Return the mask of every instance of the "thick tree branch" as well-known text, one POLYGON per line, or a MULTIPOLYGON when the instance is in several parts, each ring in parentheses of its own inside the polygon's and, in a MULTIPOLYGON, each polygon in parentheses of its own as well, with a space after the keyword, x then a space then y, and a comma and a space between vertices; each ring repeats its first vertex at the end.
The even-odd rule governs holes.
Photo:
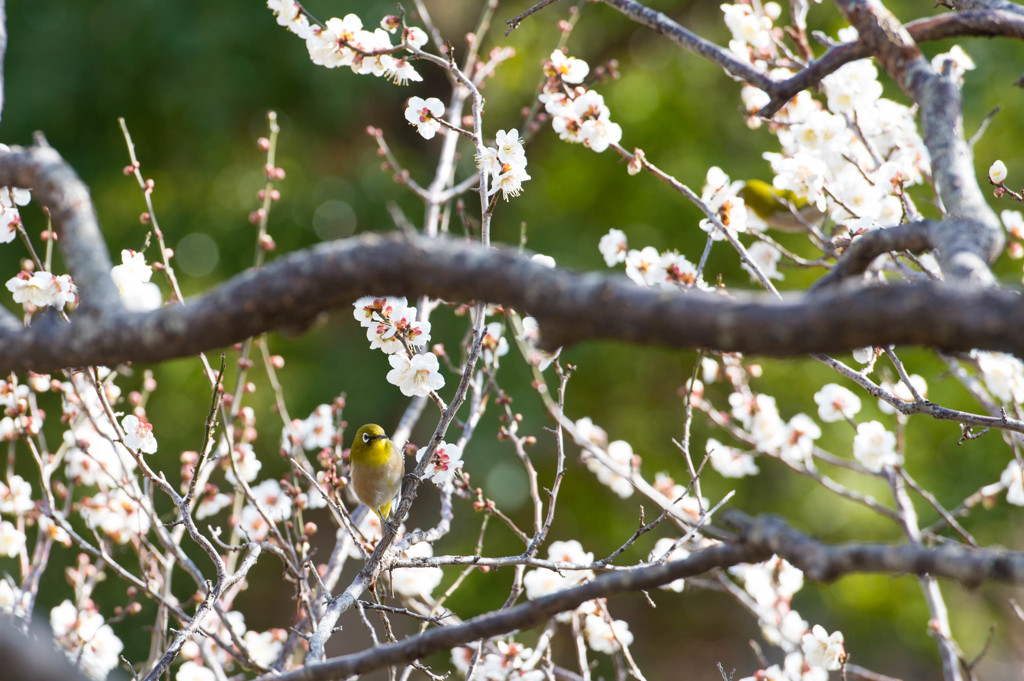
MULTIPOLYGON (((1024 41, 1024 16, 1009 11, 995 10, 973 10, 953 14, 916 20, 906 24, 906 29, 917 44, 961 36, 1008 37, 1024 41)), ((863 40, 832 46, 827 52, 790 78, 779 82, 766 92, 771 96, 771 101, 757 113, 762 117, 771 118, 793 97, 801 91, 818 85, 824 77, 834 72, 847 63, 871 56, 870 50, 863 40)))
POLYGON ((395 234, 368 234, 361 237, 328 243, 280 258, 258 271, 247 271, 194 300, 148 313, 113 313, 98 318, 74 313, 69 324, 51 315, 38 316, 29 328, 0 329, 0 373, 16 370, 52 371, 62 367, 160 361, 222 347, 271 329, 304 327, 324 311, 347 305, 362 295, 424 295, 451 301, 477 300, 504 304, 537 317, 545 344, 568 345, 588 339, 614 339, 640 344, 684 348, 704 348, 781 356, 797 356, 814 352, 837 352, 857 347, 911 344, 963 351, 975 348, 1010 352, 1024 357, 1024 302, 1017 293, 974 286, 919 283, 830 291, 791 300, 733 299, 722 295, 640 288, 622 275, 580 274, 545 267, 512 250, 395 234))
POLYGON ((995 260, 1004 245, 1002 225, 985 200, 975 176, 972 154, 964 136, 960 90, 954 81, 935 72, 907 30, 886 7, 876 0, 836 0, 837 6, 851 24, 857 28, 862 41, 909 97, 920 106, 922 135, 930 155, 933 180, 946 213, 950 218, 933 230, 932 238, 938 260, 946 276, 986 284, 994 281, 987 265, 995 260))
POLYGON ((1024 552, 999 549, 974 549, 948 543, 936 549, 924 548, 918 545, 898 545, 856 542, 829 546, 792 528, 782 518, 775 516, 761 516, 752 519, 741 511, 730 509, 723 514, 724 522, 740 529, 739 542, 752 550, 778 554, 802 570, 808 579, 827 583, 847 574, 882 573, 928 575, 948 578, 970 587, 989 581, 996 581, 1017 584, 1024 583, 1024 552))
POLYGON ((55 149, 43 143, 28 149, 16 147, 9 152, 0 154, 0 185, 32 189, 34 198, 48 208, 55 227, 60 237, 59 244, 72 277, 83 293, 79 314, 102 315, 113 314, 123 311, 120 297, 110 275, 112 264, 95 215, 88 188, 55 149))
POLYGON ((836 266, 814 284, 810 290, 814 292, 819 292, 844 280, 865 272, 876 257, 888 252, 908 250, 915 254, 924 252, 932 247, 932 232, 941 224, 934 221, 920 221, 867 232, 854 241, 845 251, 836 266))
POLYGON ((538 626, 556 614, 574 609, 586 601, 655 588, 681 578, 693 577, 741 563, 761 562, 775 553, 800 568, 808 578, 819 581, 830 581, 846 574, 880 573, 897 575, 912 574, 949 578, 968 585, 976 585, 986 581, 1024 583, 1024 553, 1003 550, 969 549, 948 545, 936 550, 910 545, 855 543, 830 546, 791 528, 781 518, 770 516, 753 518, 733 509, 726 513, 725 520, 741 530, 734 541, 697 552, 685 559, 602 575, 583 585, 567 589, 500 611, 478 616, 458 625, 433 629, 397 642, 338 657, 273 677, 279 681, 320 681, 367 673, 377 669, 406 663, 477 640, 538 626))

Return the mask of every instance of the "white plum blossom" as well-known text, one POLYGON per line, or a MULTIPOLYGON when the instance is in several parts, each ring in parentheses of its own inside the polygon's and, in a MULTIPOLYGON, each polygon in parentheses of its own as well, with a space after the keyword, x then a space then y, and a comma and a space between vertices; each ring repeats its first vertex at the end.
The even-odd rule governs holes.
POLYGON ((0 579, 0 612, 7 615, 16 614, 21 614, 15 612, 19 605, 21 598, 20 592, 11 583, 7 577, 0 579))
MULTIPOLYGON (((463 454, 460 446, 442 441, 433 454, 423 473, 424 479, 428 479, 440 488, 449 484, 456 469, 460 468, 463 463, 463 454)), ((416 454, 417 462, 421 461, 429 448, 425 447, 419 449, 416 454)))
POLYGON ((707 497, 700 497, 690 494, 686 486, 676 483, 674 479, 665 472, 658 472, 655 476, 653 487, 672 503, 673 508, 679 512, 687 515, 695 521, 701 520, 709 506, 707 497))
POLYGON ((800 413, 791 418, 786 427, 784 436, 776 453, 785 461, 793 465, 803 465, 813 453, 814 441, 821 437, 821 430, 815 421, 805 414, 800 413))
POLYGON ((242 638, 247 650, 257 664, 266 667, 273 665, 278 659, 283 648, 284 632, 280 629, 265 632, 247 631, 242 638))
POLYGON ((849 390, 837 384, 831 383, 822 387, 814 396, 814 400, 818 407, 819 418, 826 423, 852 419, 861 409, 861 403, 860 398, 849 390))
POLYGON ((976 360, 985 385, 992 396, 1002 401, 1017 403, 1024 402, 1024 366, 1019 359, 1011 355, 1002 353, 974 351, 972 354, 976 360))
POLYGON ((333 18, 327 20, 323 29, 319 31, 314 31, 306 40, 306 45, 311 59, 315 64, 331 68, 343 66, 352 66, 356 53, 349 45, 357 44, 358 36, 364 33, 361 19, 354 14, 349 13, 343 19, 333 18))
POLYGON ((633 637, 626 622, 621 620, 608 621, 603 616, 588 614, 585 618, 583 627, 588 647, 597 652, 608 654, 614 654, 623 646, 632 645, 633 637))
POLYGON ((330 405, 322 404, 316 407, 310 415, 304 420, 295 419, 282 430, 282 449, 289 449, 293 446, 300 446, 306 450, 318 450, 334 446, 336 442, 337 432, 335 425, 334 411, 330 405))
POLYGON ((933 69, 942 74, 948 66, 950 77, 962 85, 965 73, 975 69, 976 65, 969 55, 958 45, 955 45, 947 52, 939 54, 932 58, 931 63, 933 69))
MULTIPOLYGON (((607 486, 617 495, 621 498, 627 498, 633 494, 633 487, 627 478, 621 475, 595 456, 589 454, 585 459, 587 468, 596 475, 598 481, 607 486)), ((610 443, 606 451, 607 457, 618 470, 631 472, 635 455, 630 444, 626 441, 618 440, 610 443)))
POLYGON ((406 344, 422 346, 430 340, 431 323, 424 321, 417 321, 417 308, 408 306, 406 298, 365 296, 354 303, 354 316, 366 330, 366 335, 372 349, 379 349, 388 354, 402 351, 406 344))
POLYGON ((854 360, 861 364, 867 364, 874 356, 875 348, 868 345, 867 347, 859 348, 852 350, 852 356, 854 360))
POLYGON ((77 287, 71 279, 70 275, 54 275, 48 272, 42 271, 32 272, 23 271, 6 282, 6 288, 12 292, 14 301, 27 307, 31 305, 37 308, 51 306, 60 310, 77 299, 77 287))
POLYGON ((566 56, 566 54, 560 50, 554 50, 550 56, 550 60, 545 69, 546 73, 557 76, 565 83, 573 85, 577 85, 583 82, 589 72, 589 65, 585 61, 572 57, 566 56))
POLYGON ((307 17, 302 13, 296 0, 267 0, 267 5, 274 13, 278 24, 285 27, 304 41, 314 36, 307 17))
POLYGON ((21 219, 20 214, 16 208, 9 207, 0 202, 0 243, 11 243, 17 236, 19 227, 21 226, 21 219))
MULTIPOLYGON (((440 583, 443 576, 442 568, 425 566, 412 568, 397 568, 391 571, 392 584, 396 592, 403 597, 412 598, 428 598, 432 592, 440 583)), ((412 545, 404 552, 403 557, 408 558, 428 558, 433 556, 433 548, 429 542, 423 541, 412 545)))
POLYGON ((233 497, 223 493, 217 492, 210 494, 204 494, 198 498, 198 502, 196 505, 195 516, 197 520, 200 520, 214 516, 223 509, 231 505, 233 501, 233 497))
POLYGON ((439 373, 439 363, 437 357, 431 353, 417 354, 410 358, 404 354, 396 353, 388 356, 392 368, 386 376, 386 380, 394 385, 398 386, 403 395, 410 396, 425 396, 443 387, 445 383, 443 376, 439 373))
POLYGON ((522 183, 532 178, 526 173, 527 160, 524 148, 517 129, 513 128, 508 130, 499 130, 496 135, 495 146, 486 148, 476 156, 477 166, 490 177, 489 196, 501 191, 506 202, 510 196, 518 196, 522 189, 522 183))
POLYGON ((150 281, 152 274, 152 268, 146 263, 145 256, 141 253, 126 249, 121 252, 122 264, 112 267, 111 276, 120 294, 126 309, 133 311, 146 311, 159 308, 162 303, 162 295, 158 286, 150 281))
MULTIPOLYGON (((262 466, 262 463, 256 454, 252 444, 237 442, 233 448, 232 457, 234 465, 242 479, 248 482, 252 482, 257 478, 262 466)), ((225 477, 228 483, 232 485, 237 485, 237 480, 233 470, 230 466, 225 473, 225 477)))
POLYGON ((678 286, 687 287, 697 286, 702 287, 703 282, 697 280, 697 267, 680 253, 673 251, 662 253, 658 265, 658 269, 662 274, 662 278, 659 283, 662 287, 671 288, 678 286))
POLYGON ((885 429, 884 425, 876 420, 858 424, 853 443, 853 453, 855 458, 872 472, 880 472, 886 467, 902 465, 902 457, 896 450, 896 435, 885 429))
POLYGON ((505 356, 509 350, 509 345, 507 340, 504 335, 504 325, 500 322, 495 321, 487 324, 482 342, 482 349, 485 362, 489 364, 497 364, 499 358, 505 356))
POLYGON ((771 163, 775 176, 773 180, 773 186, 779 191, 792 191, 798 198, 803 199, 823 210, 825 206, 825 196, 824 192, 825 180, 829 170, 826 164, 817 157, 807 153, 801 152, 793 156, 784 156, 768 153, 764 154, 765 158, 771 163))
POLYGON ((48 536, 53 541, 69 547, 72 542, 70 534, 63 527, 47 516, 41 515, 38 520, 39 522, 40 536, 48 536))
POLYGON ((318 450, 333 446, 337 435, 334 413, 330 405, 320 403, 302 423, 303 441, 303 448, 307 450, 318 450))
MULTIPOLYGON (((749 257, 766 278, 780 280, 784 279, 784 275, 778 271, 778 264, 781 259, 781 254, 777 249, 762 241, 757 241, 747 249, 749 257)), ((751 281, 757 281, 754 268, 743 261, 740 266, 751 274, 751 281)))
POLYGON ((740 478, 750 475, 757 475, 759 471, 753 456, 734 447, 727 446, 713 438, 708 438, 706 445, 706 450, 709 456, 711 466, 722 476, 728 478, 740 478))
POLYGON ((365 296, 356 300, 353 304, 354 309, 353 316, 363 327, 368 327, 382 321, 386 321, 396 314, 400 314, 407 306, 409 301, 404 297, 387 297, 365 296))
POLYGON ((129 483, 137 464, 127 452, 120 448, 115 448, 111 434, 101 434, 88 419, 71 430, 65 431, 63 437, 67 450, 66 460, 67 464, 66 472, 69 479, 85 485, 97 485, 103 488, 109 488, 129 483))
POLYGON ((290 497, 282 488, 279 482, 273 479, 268 479, 251 488, 252 496, 270 519, 276 521, 288 519, 292 512, 292 502, 290 497))
POLYGON ((566 57, 557 50, 552 56, 552 60, 545 65, 545 72, 550 76, 538 98, 552 118, 552 128, 563 141, 582 144, 599 153, 621 141, 622 133, 621 127, 610 120, 610 112, 601 94, 578 85, 567 94, 562 83, 567 82, 562 72, 566 71, 570 78, 584 80, 583 67, 573 57, 566 57))
MULTIPOLYGON (((887 381, 883 380, 880 385, 889 391, 899 400, 909 403, 915 400, 914 394, 913 394, 905 381, 901 380, 894 385, 887 381)), ((913 374, 908 377, 911 384, 919 396, 926 397, 928 392, 928 388, 926 380, 921 376, 917 374, 913 374)), ((886 414, 893 414, 897 411, 895 407, 883 399, 879 399, 878 404, 879 410, 886 414)))
POLYGON ((749 45, 758 51, 769 47, 773 40, 771 35, 772 19, 768 16, 756 13, 751 5, 741 4, 723 4, 719 6, 723 13, 726 26, 730 29, 735 42, 745 45, 749 45))
MULTIPOLYGON (((564 569, 560 571, 556 571, 545 568, 536 568, 526 573, 523 582, 528 598, 532 600, 588 581, 594 577, 593 571, 588 569, 578 570, 564 569)), ((594 554, 583 550, 582 544, 578 540, 553 541, 548 550, 548 559, 555 562, 582 565, 587 565, 594 562, 594 554)))
POLYGON ((756 408, 752 415, 749 428, 750 434, 755 444, 760 450, 771 453, 779 453, 781 448, 785 446, 787 433, 786 424, 782 419, 778 411, 775 398, 767 395, 759 394, 756 401, 756 408))
POLYGON ((582 417, 574 423, 579 437, 592 443, 602 448, 607 447, 608 441, 608 436, 605 430, 594 423, 590 417, 582 417))
POLYGON ((408 306, 400 309, 396 308, 389 317, 375 324, 366 325, 366 333, 371 349, 379 349, 388 354, 399 352, 403 350, 405 346, 402 342, 422 346, 430 340, 431 323, 417 320, 417 308, 408 306))
MULTIPOLYGON (((781 648, 787 652, 798 650, 803 636, 808 631, 808 624, 796 610, 789 609, 789 604, 781 599, 774 608, 759 608, 757 614, 762 634, 766 641, 781 648)), ((809 681, 802 678, 801 681, 809 681)))
POLYGON ((0 480, 0 512, 12 514, 18 516, 23 515, 36 507, 32 497, 32 485, 19 475, 15 474, 10 476, 7 484, 0 480))
POLYGON ((149 454, 155 453, 159 447, 156 439, 153 434, 153 429, 152 425, 143 421, 133 414, 129 414, 122 419, 121 425, 124 430, 123 442, 126 447, 149 454))
POLYGON ((14 557, 26 549, 26 538, 25 534, 9 521, 4 520, 0 522, 0 555, 10 557, 14 557))
POLYGON ((414 95, 408 101, 404 116, 406 120, 417 128, 417 132, 425 139, 432 139, 442 127, 441 123, 444 113, 444 105, 438 98, 430 97, 425 100, 414 95))
POLYGON ((1008 210, 1004 210, 1000 212, 1000 217, 1008 233, 1012 236, 1018 239, 1024 239, 1024 215, 1020 211, 1008 210))
POLYGON ((89 526, 109 536, 118 544, 124 544, 130 541, 136 541, 147 534, 151 527, 152 509, 149 500, 137 490, 129 493, 128 488, 119 488, 106 492, 101 492, 93 496, 83 507, 82 515, 89 526))
POLYGON ((539 371, 543 372, 553 363, 560 353, 560 348, 555 350, 554 352, 543 350, 537 347, 540 340, 540 330, 539 325, 535 318, 531 317, 524 317, 522 320, 522 331, 518 338, 528 346, 529 350, 528 361, 532 364, 536 365, 539 371))
POLYGON ((840 669, 847 656, 844 647, 844 638, 841 631, 837 631, 830 634, 820 625, 814 625, 811 631, 802 637, 802 649, 807 663, 813 666, 832 671, 840 669))
MULTIPOLYGON (((676 546, 676 540, 666 537, 658 540, 648 557, 649 562, 682 560, 690 556, 690 552, 681 546, 676 546)), ((683 591, 685 584, 685 579, 678 579, 670 583, 661 586, 662 589, 673 591, 678 593, 683 591)))
POLYGON ((612 227, 601 239, 597 246, 597 250, 600 251, 605 263, 610 267, 612 267, 621 262, 626 262, 626 254, 629 248, 626 242, 626 233, 621 229, 616 229, 612 227))
POLYGON ((656 248, 648 246, 640 250, 629 250, 625 257, 626 275, 636 283, 642 286, 649 287, 657 284, 664 280, 664 272, 660 269, 661 255, 656 248))
POLYGON ((175 676, 175 681, 216 681, 217 678, 214 672, 193 661, 189 660, 184 662, 178 670, 175 676))
POLYGON ((804 584, 803 572, 787 561, 776 555, 764 562, 755 564, 742 564, 729 568, 729 572, 741 580, 745 590, 757 603, 761 610, 776 609, 780 601, 788 603, 804 584))
POLYGON ((95 606, 87 605, 80 610, 69 600, 65 600, 50 612, 50 625, 56 645, 62 650, 69 660, 93 679, 102 680, 119 664, 119 657, 124 645, 96 610, 95 606))
POLYGON ((428 41, 428 36, 424 30, 418 27, 413 26, 411 27, 406 27, 402 37, 403 39, 403 43, 416 49, 421 49, 428 41))
POLYGON ((1013 505, 1024 506, 1024 472, 1019 462, 1015 460, 1011 460, 1000 476, 1000 484, 1006 489, 1007 497, 1007 502, 1013 505))
POLYGON ((828 102, 828 107, 833 113, 844 114, 860 114, 873 107, 881 97, 883 90, 878 78, 878 73, 873 61, 863 59, 847 63, 834 72, 824 77, 822 83, 828 102))

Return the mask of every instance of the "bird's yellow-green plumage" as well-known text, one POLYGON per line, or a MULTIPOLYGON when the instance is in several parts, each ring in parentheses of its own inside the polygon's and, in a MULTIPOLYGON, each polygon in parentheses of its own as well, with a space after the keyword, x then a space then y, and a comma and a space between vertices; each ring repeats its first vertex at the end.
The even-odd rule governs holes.
POLYGON ((404 473, 404 459, 399 451, 387 436, 383 428, 375 424, 365 424, 357 430, 350 452, 351 476, 353 490, 360 501, 372 509, 380 518, 383 523, 390 514, 393 500, 399 494, 404 473))
POLYGON ((745 182, 738 194, 755 214, 768 225, 784 231, 803 231, 806 224, 815 224, 821 220, 823 213, 790 190, 780 190, 768 183, 754 178, 745 182))

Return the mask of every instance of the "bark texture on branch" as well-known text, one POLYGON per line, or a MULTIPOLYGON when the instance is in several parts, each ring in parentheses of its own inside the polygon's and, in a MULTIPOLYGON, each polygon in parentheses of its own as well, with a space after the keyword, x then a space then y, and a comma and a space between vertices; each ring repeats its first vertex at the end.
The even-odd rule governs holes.
POLYGON ((580 274, 544 267, 513 250, 397 234, 373 234, 324 244, 277 259, 261 270, 245 272, 193 300, 149 313, 125 312, 109 274, 111 265, 85 186, 54 149, 42 146, 0 154, 0 185, 29 187, 51 212, 65 258, 80 289, 82 304, 67 323, 51 312, 40 313, 26 329, 9 313, 0 314, 0 372, 27 370, 46 372, 68 367, 163 361, 225 346, 263 332, 286 327, 303 328, 325 311, 348 305, 362 295, 425 295, 451 301, 500 303, 533 315, 540 321, 544 344, 555 347, 592 339, 612 339, 641 344, 790 356, 893 344, 927 345, 947 350, 990 349, 1024 355, 1024 340, 1017 331, 1024 326, 1024 305, 1016 293, 965 285, 904 284, 863 289, 843 289, 781 302, 765 298, 738 300, 721 295, 640 288, 622 275, 580 274))
POLYGON ((457 625, 438 627, 402 640, 331 659, 271 677, 280 681, 320 681, 347 677, 409 662, 474 641, 541 625, 556 614, 574 609, 585 601, 651 589, 678 579, 697 576, 739 564, 760 562, 776 554, 794 564, 813 580, 832 580, 846 574, 878 573, 946 577, 970 585, 991 581, 1019 584, 1024 581, 1024 555, 1020 552, 947 546, 935 549, 920 546, 861 543, 829 545, 796 530, 777 516, 752 517, 731 509, 723 518, 741 532, 731 541, 696 552, 684 559, 605 574, 580 586, 569 588, 505 609, 478 616, 457 625))
POLYGON ((285 327, 304 327, 324 311, 346 306, 363 295, 425 295, 450 301, 482 301, 506 305, 533 315, 540 321, 543 341, 550 346, 568 345, 589 339, 611 339, 640 344, 789 356, 893 344, 927 345, 947 350, 985 349, 1010 352, 1024 357, 1024 301, 1016 293, 978 286, 917 283, 831 291, 779 302, 763 297, 741 301, 720 295, 641 288, 622 275, 579 274, 540 265, 509 248, 488 249, 472 244, 394 234, 368 234, 361 237, 328 243, 280 258, 259 271, 248 271, 188 302, 147 313, 72 314, 69 324, 50 314, 37 317, 29 328, 0 328, 0 373, 15 370, 53 371, 62 367, 160 361, 225 346, 262 332, 285 327))

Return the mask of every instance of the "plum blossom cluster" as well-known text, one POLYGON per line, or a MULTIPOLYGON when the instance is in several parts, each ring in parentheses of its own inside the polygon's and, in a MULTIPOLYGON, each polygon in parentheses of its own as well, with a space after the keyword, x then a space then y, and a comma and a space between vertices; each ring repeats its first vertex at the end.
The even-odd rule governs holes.
MULTIPOLYGON (((694 387, 692 399, 694 404, 707 412, 714 421, 727 428, 735 438, 754 448, 754 452, 723 443, 715 438, 707 438, 706 449, 712 468, 725 478, 739 478, 760 473, 753 453, 765 454, 779 459, 793 468, 813 468, 811 461, 823 432, 817 422, 807 414, 798 413, 787 421, 782 418, 774 397, 751 389, 746 375, 736 355, 723 355, 725 371, 721 372, 717 363, 708 357, 704 361, 704 379, 710 384, 723 373, 733 385, 728 398, 730 409, 727 418, 707 402, 703 381, 694 387)), ((834 383, 828 383, 815 393, 814 400, 818 407, 817 417, 823 423, 848 422, 857 430, 853 442, 853 457, 870 473, 877 474, 903 465, 903 456, 898 449, 896 435, 877 420, 856 423, 855 418, 862 409, 861 400, 853 391, 834 383)), ((883 382, 883 389, 897 398, 911 400, 911 393, 903 382, 895 385, 883 382)), ((918 394, 926 394, 927 386, 919 375, 910 379, 918 394)), ((887 402, 879 400, 879 408, 886 413, 894 413, 895 409, 887 402)))
POLYGON ((641 461, 639 456, 635 454, 630 444, 622 440, 617 440, 609 443, 607 432, 588 417, 583 417, 574 423, 580 438, 604 453, 599 457, 585 449, 583 460, 588 469, 597 477, 598 481, 610 488, 619 498, 629 498, 633 493, 633 486, 628 478, 634 468, 638 468, 641 461))
MULTIPOLYGON (((423 477, 439 487, 445 487, 449 485, 456 470, 463 465, 463 454, 460 446, 442 441, 434 451, 424 471, 423 477)), ((416 454, 417 462, 421 462, 429 448, 425 447, 419 449, 416 454)))
POLYGON ((419 27, 405 27, 395 15, 386 15, 374 30, 365 29, 361 20, 356 14, 349 14, 342 18, 330 18, 322 25, 310 23, 309 17, 295 0, 268 0, 267 5, 274 12, 277 22, 305 41, 312 63, 328 68, 349 67, 355 74, 367 74, 388 79, 397 84, 422 81, 422 77, 408 61, 407 57, 395 57, 395 53, 403 50, 414 53, 424 46, 429 38, 419 27), (400 43, 393 45, 391 35, 398 33, 401 28, 400 43))
POLYGON ((430 340, 430 323, 426 321, 417 321, 417 308, 408 306, 406 298, 379 297, 367 296, 354 302, 354 317, 364 327, 372 349, 380 349, 387 355, 392 368, 385 377, 387 381, 399 387, 404 396, 425 396, 444 386, 445 382, 439 370, 438 357, 432 353, 421 351, 422 346, 430 340))
MULTIPOLYGON (((774 117, 770 129, 779 138, 780 152, 764 154, 773 171, 772 183, 778 191, 791 191, 795 197, 805 201, 851 234, 896 224, 916 212, 903 189, 921 182, 929 173, 929 156, 914 124, 914 112, 907 107, 884 97, 876 66, 865 58, 845 65, 821 81, 825 102, 818 101, 806 90, 795 97, 774 117)), ((793 75, 774 35, 774 22, 782 12, 776 3, 769 2, 759 6, 742 3, 721 5, 731 35, 730 50, 777 81, 793 75)), ((770 101, 768 94, 748 84, 740 92, 751 128, 763 124, 755 114, 770 101)), ((938 64, 949 60, 959 65, 960 73, 973 66, 958 47, 936 58, 938 64)), ((839 32, 840 41, 856 39, 856 29, 848 28, 839 32)))
POLYGON ((489 643, 478 660, 476 648, 461 646, 452 650, 451 655, 452 665, 465 678, 473 668, 473 678, 482 681, 543 681, 549 677, 544 669, 537 668, 543 660, 544 649, 535 650, 513 640, 499 640, 489 643), (477 664, 472 665, 474 658, 477 664))
MULTIPOLYGON (((244 613, 237 610, 224 611, 222 618, 214 611, 203 622, 204 629, 220 636, 241 642, 247 654, 256 664, 266 667, 271 666, 277 662, 283 649, 287 634, 284 629, 274 628, 263 632, 247 629, 244 613)), ((235 660, 219 648, 211 651, 208 647, 200 645, 194 638, 186 642, 181 649, 181 657, 184 661, 179 668, 175 676, 175 681, 213 681, 219 677, 206 664, 213 663, 223 668, 230 668, 235 660)))
POLYGON ((618 144, 623 136, 621 127, 610 120, 610 110, 605 104, 602 95, 581 85, 590 71, 589 66, 585 61, 567 56, 560 50, 555 50, 544 66, 546 80, 539 98, 551 118, 553 129, 563 141, 582 144, 596 152, 602 152, 610 146, 618 144))
POLYGON ((518 196, 522 190, 522 183, 532 178, 526 172, 527 160, 524 148, 517 129, 506 130, 499 130, 495 139, 495 146, 486 148, 476 156, 477 167, 488 176, 489 183, 488 196, 492 196, 500 190, 506 202, 510 196, 518 196))
MULTIPOLYGON (((29 204, 32 196, 28 190, 18 188, 2 187, 0 191, 0 243, 9 243, 14 240, 22 223, 21 217, 18 207, 29 204)), ((7 145, 0 144, 0 153, 11 151, 7 145)))
POLYGON ((613 228, 600 239, 598 248, 609 268, 624 263, 626 275, 637 284, 644 287, 682 288, 686 289, 694 287, 705 290, 711 289, 702 279, 695 265, 684 256, 676 251, 660 252, 651 245, 638 250, 629 248, 626 235, 622 230, 613 228))
POLYGON ((321 404, 314 409, 310 416, 303 420, 299 419, 294 420, 282 430, 282 449, 288 451, 295 447, 300 447, 306 451, 319 450, 337 445, 338 432, 335 422, 335 413, 331 405, 321 404))
POLYGON ((62 311, 66 305, 77 303, 78 297, 78 289, 69 275, 57 275, 44 271, 23 271, 6 282, 6 288, 12 293, 14 302, 21 304, 28 311, 49 306, 62 311))
POLYGON ((828 671, 839 670, 846 658, 842 632, 827 633, 820 625, 810 626, 792 606, 793 597, 804 585, 803 573, 784 559, 774 556, 763 563, 739 565, 729 569, 729 573, 742 584, 746 594, 750 599, 749 607, 756 613, 765 640, 781 649, 785 656, 783 663, 770 666, 743 680, 774 679, 781 681, 828 681, 828 671))
POLYGON ((162 297, 159 287, 150 281, 152 276, 152 267, 146 263, 145 256, 141 253, 126 249, 121 252, 122 263, 113 267, 111 271, 111 276, 120 294, 126 308, 131 311, 146 311, 158 308, 162 303, 162 297))
POLYGON ((123 648, 123 644, 95 607, 89 605, 77 606, 68 599, 50 611, 50 626, 54 636, 54 640, 59 649, 88 676, 94 679, 104 679, 119 664, 119 656, 123 648))
MULTIPOLYGON (((594 571, 588 567, 594 563, 594 554, 583 550, 582 544, 575 540, 551 542, 548 552, 548 559, 561 565, 558 571, 542 568, 538 568, 528 571, 524 577, 523 584, 529 599, 534 599, 582 584, 594 578, 594 571)), ((561 613, 557 617, 558 621, 567 623, 575 620, 582 631, 587 645, 592 651, 611 655, 630 645, 634 641, 627 622, 615 619, 610 615, 603 598, 584 602, 574 611, 561 613)))

